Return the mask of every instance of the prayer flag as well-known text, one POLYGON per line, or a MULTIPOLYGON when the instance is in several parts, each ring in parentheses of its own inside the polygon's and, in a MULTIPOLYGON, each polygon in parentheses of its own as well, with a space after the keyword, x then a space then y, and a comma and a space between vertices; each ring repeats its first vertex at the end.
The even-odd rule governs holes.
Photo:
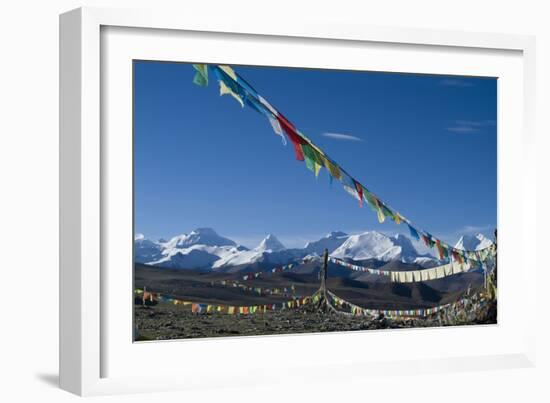
POLYGON ((303 155, 305 160, 306 166, 310 171, 315 172, 315 162, 312 158, 311 160, 309 153, 307 151, 308 149, 306 144, 302 145, 301 146, 302 153, 303 155))
POLYGON ((287 144, 286 139, 283 133, 283 131, 279 122, 279 121, 271 116, 269 116, 268 119, 275 133, 278 134, 281 138, 284 145, 286 145, 287 144))
POLYGON ((406 225, 408 226, 410 233, 411 237, 412 237, 418 240, 420 239, 419 235, 415 228, 408 224, 406 225))
POLYGON ((205 64, 193 64, 193 68, 197 71, 194 77, 193 82, 195 84, 201 86, 207 86, 208 84, 208 72, 207 65, 205 64))
POLYGON ((381 205, 382 210, 385 217, 388 217, 393 219, 393 212, 384 204, 380 202, 379 204, 381 205))
POLYGON ((371 193, 367 191, 366 196, 367 200, 371 206, 377 214, 378 219, 379 223, 383 223, 385 220, 385 215, 384 215, 382 210, 380 201, 371 193))
POLYGON ((284 131, 290 139, 294 146, 296 159, 300 161, 304 161, 304 156, 302 150, 301 145, 306 144, 306 141, 297 133, 296 129, 292 123, 288 121, 285 117, 281 115, 277 115, 276 117, 280 125, 284 131))
POLYGON ((430 247, 431 249, 435 244, 435 243, 432 239, 430 234, 426 233, 427 234, 422 234, 422 238, 426 246, 430 247))
POLYGON ((354 180, 353 180, 359 201, 359 206, 362 207, 363 199, 363 189, 362 185, 358 182, 354 180))
POLYGON ((233 69, 229 66, 225 65, 219 65, 219 68, 229 76, 233 81, 237 82, 237 76, 233 69))
POLYGON ((393 217, 394 222, 399 225, 400 225, 401 221, 401 217, 399 213, 394 212, 393 217))
POLYGON ((219 66, 213 68, 215 74, 219 82, 220 86, 220 97, 226 94, 230 95, 237 100, 242 107, 244 107, 244 103, 243 99, 246 98, 246 91, 242 87, 237 84, 236 79, 230 75, 231 71, 234 77, 234 72, 229 67, 225 66, 219 66), (227 67, 227 69, 223 68, 227 67))
POLYGON ((319 163, 315 162, 315 174, 316 178, 318 177, 321 167, 321 165, 319 163))
POLYGON ((330 173, 331 181, 332 183, 332 178, 337 178, 335 179, 341 180, 341 172, 338 166, 332 163, 328 158, 324 157, 323 156, 323 161, 324 165, 330 173))
POLYGON ((234 92, 233 91, 224 81, 219 81, 220 87, 220 96, 227 94, 231 96, 236 100, 238 101, 242 108, 243 106, 244 108, 244 103, 240 96, 234 92))
POLYGON ((444 250, 441 244, 440 240, 436 240, 436 245, 438 250, 439 256, 439 257, 441 260, 444 259, 445 255, 444 250))

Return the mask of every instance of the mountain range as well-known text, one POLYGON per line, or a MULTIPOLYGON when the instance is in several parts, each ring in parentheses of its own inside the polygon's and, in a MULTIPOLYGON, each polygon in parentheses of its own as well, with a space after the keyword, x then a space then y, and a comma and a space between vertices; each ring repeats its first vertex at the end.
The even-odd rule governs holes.
MULTIPOLYGON (((353 262, 367 262, 376 265, 403 263, 411 267, 432 267, 440 263, 434 256, 427 254, 420 254, 407 236, 401 234, 390 236, 374 231, 367 231, 360 234, 350 235, 340 231, 332 231, 319 240, 309 242, 302 248, 287 248, 272 234, 268 234, 257 247, 250 249, 216 233, 212 228, 197 228, 189 233, 176 236, 168 240, 161 239, 157 241, 150 240, 140 233, 136 235, 134 241, 134 262, 153 266, 180 269, 196 269, 230 271, 237 271, 253 267, 268 268, 278 265, 301 261, 305 258, 317 259, 327 248, 331 256, 353 262)), ((461 237, 455 247, 462 249, 480 249, 490 245, 491 241, 481 234, 461 237)))

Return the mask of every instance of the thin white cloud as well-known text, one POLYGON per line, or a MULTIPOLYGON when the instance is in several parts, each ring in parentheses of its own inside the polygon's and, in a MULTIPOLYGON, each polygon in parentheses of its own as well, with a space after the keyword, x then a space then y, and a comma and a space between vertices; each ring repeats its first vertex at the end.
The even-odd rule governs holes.
POLYGON ((481 120, 477 121, 469 120, 455 120, 456 124, 461 125, 471 126, 476 127, 480 127, 493 126, 497 123, 493 120, 481 120))
POLYGON ((452 126, 446 128, 446 130, 451 132, 458 133, 473 133, 482 132, 484 128, 496 126, 496 122, 493 120, 481 120, 477 121, 467 120, 455 120, 452 126))
POLYGON ((480 129, 476 127, 466 126, 452 126, 454 127, 450 127, 446 128, 446 130, 451 132, 458 133, 475 133, 480 131, 480 129))
POLYGON ((358 137, 352 135, 340 133, 330 132, 326 132, 321 134, 325 137, 326 137, 338 140, 349 141, 364 141, 364 140, 358 137))
POLYGON ((494 225, 488 225, 478 226, 470 225, 466 225, 458 230, 459 235, 460 234, 474 234, 481 233, 494 230, 495 229, 494 225))
POLYGON ((470 87, 474 86, 474 84, 468 81, 463 80, 459 79, 444 79, 440 81, 439 80, 439 84, 443 86, 465 87, 470 87))

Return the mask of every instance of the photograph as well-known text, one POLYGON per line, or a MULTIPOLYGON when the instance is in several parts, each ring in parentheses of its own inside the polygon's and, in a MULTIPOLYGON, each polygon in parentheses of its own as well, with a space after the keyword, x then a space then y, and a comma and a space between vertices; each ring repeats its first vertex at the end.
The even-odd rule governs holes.
POLYGON ((199 61, 132 60, 133 109, 133 249, 133 342, 161 340, 379 330, 497 324, 497 77, 436 75, 401 72, 341 70, 319 68, 212 64, 199 61))

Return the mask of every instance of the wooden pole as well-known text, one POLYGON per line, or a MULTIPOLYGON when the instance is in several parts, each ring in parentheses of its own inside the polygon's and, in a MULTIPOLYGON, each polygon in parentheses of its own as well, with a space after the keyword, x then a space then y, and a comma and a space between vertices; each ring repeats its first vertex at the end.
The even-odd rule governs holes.
POLYGON ((497 270, 498 254, 498 250, 497 233, 497 229, 494 230, 495 244, 495 260, 494 275, 495 287, 497 284, 497 270))
POLYGON ((325 249, 324 252, 323 262, 323 266, 321 274, 321 291, 322 289, 324 299, 328 302, 327 295, 326 283, 328 275, 328 249, 325 249))
POLYGON ((319 273, 321 284, 318 292, 319 292, 321 296, 317 306, 317 309, 325 313, 332 312, 338 314, 351 315, 348 313, 341 312, 337 310, 329 303, 328 296, 327 284, 328 274, 328 249, 325 249, 323 257, 323 263, 321 269, 319 273))
POLYGON ((328 304, 327 293, 327 288, 328 268, 328 249, 325 249, 325 252, 323 256, 323 271, 321 277, 321 288, 323 291, 323 296, 327 302, 328 304))
POLYGON ((327 312, 331 307, 329 304, 328 299, 326 283, 328 275, 328 250, 325 248, 323 256, 323 262, 319 273, 320 281, 320 287, 318 293, 320 294, 320 298, 319 302, 317 306, 319 310, 323 312, 327 312))

